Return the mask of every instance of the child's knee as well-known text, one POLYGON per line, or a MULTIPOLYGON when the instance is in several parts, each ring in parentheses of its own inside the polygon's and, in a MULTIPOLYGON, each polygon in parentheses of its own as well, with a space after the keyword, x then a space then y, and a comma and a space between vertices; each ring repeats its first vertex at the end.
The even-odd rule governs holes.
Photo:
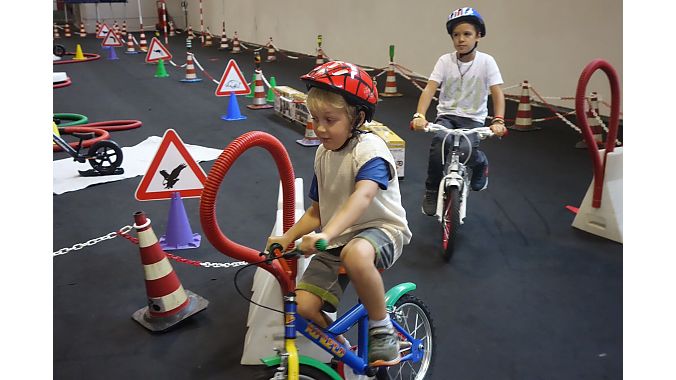
POLYGON ((375 250, 371 244, 365 239, 358 238, 353 240, 345 247, 341 253, 341 261, 348 272, 360 269, 369 269, 374 266, 375 256, 375 250))

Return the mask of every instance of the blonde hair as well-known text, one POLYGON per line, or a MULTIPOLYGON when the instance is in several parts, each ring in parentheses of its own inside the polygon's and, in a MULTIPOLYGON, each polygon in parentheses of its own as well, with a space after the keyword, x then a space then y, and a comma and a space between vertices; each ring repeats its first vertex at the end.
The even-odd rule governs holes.
POLYGON ((343 96, 334 92, 315 87, 313 87, 309 90, 306 102, 308 108, 311 112, 320 108, 328 106, 339 109, 344 109, 351 125, 352 125, 357 117, 356 107, 348 104, 343 96))

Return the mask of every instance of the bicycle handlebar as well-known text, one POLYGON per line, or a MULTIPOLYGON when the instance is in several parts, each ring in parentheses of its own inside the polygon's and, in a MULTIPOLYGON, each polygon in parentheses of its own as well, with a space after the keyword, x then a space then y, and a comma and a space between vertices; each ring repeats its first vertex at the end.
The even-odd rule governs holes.
POLYGON ((463 128, 455 129, 451 129, 439 124, 429 123, 424 127, 424 131, 427 132, 443 131, 456 136, 462 135, 477 134, 481 140, 491 137, 495 135, 493 131, 488 127, 480 127, 472 129, 463 128))
MULTIPOLYGON (((269 261, 280 258, 288 259, 298 257, 304 253, 297 248, 287 252, 283 252, 284 248, 278 243, 274 243, 269 246, 267 257, 269 261)), ((315 248, 320 251, 325 251, 328 246, 328 242, 324 239, 319 239, 315 244, 315 248)), ((263 251, 260 256, 267 255, 263 251)))

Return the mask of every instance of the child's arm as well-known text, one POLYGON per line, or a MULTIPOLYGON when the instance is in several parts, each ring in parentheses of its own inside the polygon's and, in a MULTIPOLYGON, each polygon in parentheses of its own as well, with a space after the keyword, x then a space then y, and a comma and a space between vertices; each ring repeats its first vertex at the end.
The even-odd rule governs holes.
POLYGON ((498 85, 490 86, 491 95, 493 106, 493 111, 494 117, 492 122, 490 126, 491 130, 498 136, 503 136, 506 132, 504 121, 505 101, 504 95, 500 86, 498 85))
POLYGON ((319 206, 317 202, 313 201, 310 207, 305 212, 301 218, 288 230, 281 236, 272 236, 268 238, 267 248, 274 243, 278 243, 284 247, 287 248, 300 237, 316 230, 320 225, 320 219, 319 206))
POLYGON ((355 186, 355 190, 326 225, 321 233, 304 236, 300 249, 306 254, 310 254, 316 251, 315 246, 316 241, 320 239, 325 239, 329 242, 355 223, 362 215, 368 207, 379 190, 378 184, 371 180, 359 180, 355 186))
POLYGON ((418 103, 417 107, 416 114, 412 121, 412 125, 415 130, 422 130, 427 123, 425 115, 430 104, 434 96, 439 85, 439 83, 433 80, 429 80, 425 88, 421 94, 418 103))

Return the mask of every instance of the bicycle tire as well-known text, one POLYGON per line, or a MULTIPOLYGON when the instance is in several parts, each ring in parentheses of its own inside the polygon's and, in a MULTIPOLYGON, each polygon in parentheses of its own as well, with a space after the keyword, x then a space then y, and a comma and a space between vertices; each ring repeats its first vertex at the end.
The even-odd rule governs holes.
POLYGON ((106 175, 114 173, 117 168, 122 164, 123 156, 121 148, 114 142, 110 140, 104 140, 98 142, 91 146, 88 152, 89 162, 93 169, 102 174, 106 175))
POLYGON ((456 187, 451 187, 444 193, 443 208, 443 214, 441 223, 442 227, 442 253, 444 261, 449 262, 455 253, 455 243, 457 236, 457 230, 460 224, 460 198, 459 189, 456 187))
MULTIPOLYGON (((333 380, 333 378, 317 368, 301 364, 299 366, 299 380, 333 380)), ((263 369, 263 370, 257 377, 258 380, 268 380, 274 378, 275 372, 277 371, 277 367, 268 367, 263 369)), ((286 375, 288 376, 288 372, 286 375)))
POLYGON ((432 317, 428 307, 421 299, 409 293, 404 295, 396 302, 394 310, 389 317, 394 320, 416 339, 422 339, 423 343, 424 351, 423 357, 419 362, 415 363, 408 361, 393 366, 385 367, 381 367, 376 377, 377 379, 388 378, 384 376, 388 374, 390 379, 412 379, 420 380, 431 375, 434 359, 435 329, 432 317))

